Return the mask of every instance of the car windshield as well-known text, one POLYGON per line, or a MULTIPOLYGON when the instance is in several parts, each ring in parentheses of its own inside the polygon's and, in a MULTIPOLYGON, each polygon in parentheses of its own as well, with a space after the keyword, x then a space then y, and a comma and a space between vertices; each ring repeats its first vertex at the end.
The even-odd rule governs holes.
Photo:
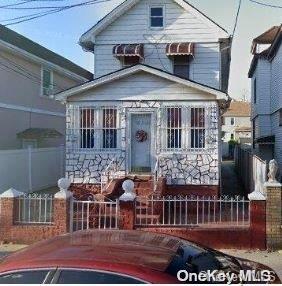
POLYGON ((236 260, 219 252, 204 248, 191 244, 182 244, 178 249, 176 253, 171 262, 166 270, 166 272, 174 276, 181 270, 185 270, 189 273, 199 273, 202 271, 206 272, 207 271, 220 270, 226 272, 230 271, 233 272, 238 272, 240 269, 240 267, 236 260))

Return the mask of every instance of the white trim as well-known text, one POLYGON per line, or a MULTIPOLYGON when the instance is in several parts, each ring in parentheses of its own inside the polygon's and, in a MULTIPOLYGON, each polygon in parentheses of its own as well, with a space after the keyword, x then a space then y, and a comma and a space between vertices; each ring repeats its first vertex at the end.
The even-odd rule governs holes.
POLYGON ((142 71, 167 79, 204 92, 217 96, 217 100, 223 99, 227 101, 228 97, 227 94, 223 92, 200 84, 192 81, 175 76, 148 66, 140 65, 136 65, 129 68, 123 69, 96 79, 92 81, 73 88, 67 90, 62 92, 55 95, 55 100, 65 101, 69 97, 88 90, 99 86, 104 84, 127 76, 137 72, 142 71))
MULTIPOLYGON (((148 28, 151 30, 164 30, 166 25, 165 20, 165 5, 163 4, 153 4, 148 6, 148 28), (151 24, 151 17, 152 19, 151 13, 151 9, 153 8, 160 8, 162 9, 162 13, 163 25, 159 27, 152 27, 151 24)), ((159 15, 158 18, 161 18, 159 15)), ((152 16, 155 17, 156 19, 156 16, 152 16)))
POLYGON ((23 56, 26 58, 30 59, 38 64, 48 66, 53 69, 57 72, 62 73, 74 79, 83 81, 85 82, 89 80, 89 79, 83 77, 57 65, 41 58, 30 53, 24 50, 10 44, 0 39, 0 47, 2 44, 3 48, 4 48, 11 52, 15 53, 17 55, 23 56))
MULTIPOLYGON (((80 37, 79 42, 81 46, 83 42, 90 42, 95 43, 96 37, 99 33, 112 23, 118 18, 140 1, 141 0, 125 0, 122 4, 118 6, 109 13, 100 21, 80 37)), ((204 15, 195 8, 183 0, 173 0, 180 6, 187 11, 191 12, 195 17, 199 18, 206 24, 210 27, 214 28, 217 33, 219 38, 228 38, 229 34, 222 28, 220 27, 206 16, 204 15)))
POLYGON ((10 104, 2 103, 0 101, 0 108, 10 109, 15 110, 27 112, 31 112, 33 113, 49 115, 54 116, 63 117, 67 116, 64 113, 56 112, 49 111, 41 109, 37 109, 24 106, 10 104))

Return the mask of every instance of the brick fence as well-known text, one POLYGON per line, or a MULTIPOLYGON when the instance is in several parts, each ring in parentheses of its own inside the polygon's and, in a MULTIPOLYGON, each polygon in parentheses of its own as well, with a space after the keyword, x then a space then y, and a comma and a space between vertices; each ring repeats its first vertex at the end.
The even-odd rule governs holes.
MULTIPOLYGON (((267 199, 263 197, 255 198, 250 198, 250 226, 235 226, 233 225, 221 227, 217 226, 197 227, 153 227, 141 228, 141 230, 145 230, 168 234, 190 240, 210 247, 219 248, 263 249, 277 249, 282 247, 282 230, 281 226, 282 218, 281 207, 282 203, 281 198, 281 184, 265 184, 267 199)), ((15 222, 14 214, 16 198, 20 194, 16 191, 11 189, 1 195, 0 204, 1 209, 0 220, 0 240, 3 241, 29 244, 44 239, 69 232, 70 221, 71 219, 72 194, 65 189, 64 193, 61 191, 54 196, 53 203, 53 221, 49 224, 20 224, 15 222)), ((126 202, 120 201, 119 224, 119 229, 135 229, 135 205, 132 201, 126 202)))

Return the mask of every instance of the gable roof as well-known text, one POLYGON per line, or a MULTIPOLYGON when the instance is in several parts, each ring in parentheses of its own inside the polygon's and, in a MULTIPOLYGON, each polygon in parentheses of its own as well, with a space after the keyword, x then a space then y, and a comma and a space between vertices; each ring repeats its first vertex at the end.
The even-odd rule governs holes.
POLYGON ((231 117, 229 116, 238 117, 249 117, 251 114, 251 104, 248 102, 237 101, 233 101, 230 103, 230 107, 227 110, 223 115, 223 117, 231 117))
POLYGON ((67 70, 77 75, 89 80, 93 79, 93 74, 85 69, 67 59, 60 55, 48 49, 33 41, 14 31, 0 24, 0 41, 1 41, 19 49, 27 52, 39 58, 49 62, 67 70))
POLYGON ((198 83, 194 81, 183 78, 162 70, 160 69, 154 68, 150 66, 142 64, 138 64, 130 67, 124 68, 98 78, 91 81, 71 88, 57 94, 54 96, 58 100, 65 101, 69 97, 99 86, 103 85, 118 79, 131 75, 140 71, 143 71, 160 77, 169 80, 179 83, 184 85, 216 96, 218 100, 220 99, 227 100, 229 99, 228 95, 220 90, 198 83))
MULTIPOLYGON (((99 34, 103 30, 117 19, 130 9, 140 1, 143 0, 125 0, 99 21, 91 28, 80 37, 79 43, 84 49, 89 51, 93 51, 93 47, 95 42, 95 36, 99 34)), ((219 33, 221 38, 229 38, 228 32, 222 27, 188 2, 184 0, 173 0, 184 9, 192 13, 195 17, 199 18, 209 26, 215 28, 219 33)))

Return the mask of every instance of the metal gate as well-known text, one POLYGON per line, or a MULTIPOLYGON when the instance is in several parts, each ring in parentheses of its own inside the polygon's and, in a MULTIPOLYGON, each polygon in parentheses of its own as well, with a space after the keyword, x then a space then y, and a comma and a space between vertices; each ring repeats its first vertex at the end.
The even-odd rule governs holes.
POLYGON ((73 200, 71 210, 70 231, 74 231, 92 229, 118 229, 119 223, 119 204, 118 200, 114 201, 81 201, 73 200))

